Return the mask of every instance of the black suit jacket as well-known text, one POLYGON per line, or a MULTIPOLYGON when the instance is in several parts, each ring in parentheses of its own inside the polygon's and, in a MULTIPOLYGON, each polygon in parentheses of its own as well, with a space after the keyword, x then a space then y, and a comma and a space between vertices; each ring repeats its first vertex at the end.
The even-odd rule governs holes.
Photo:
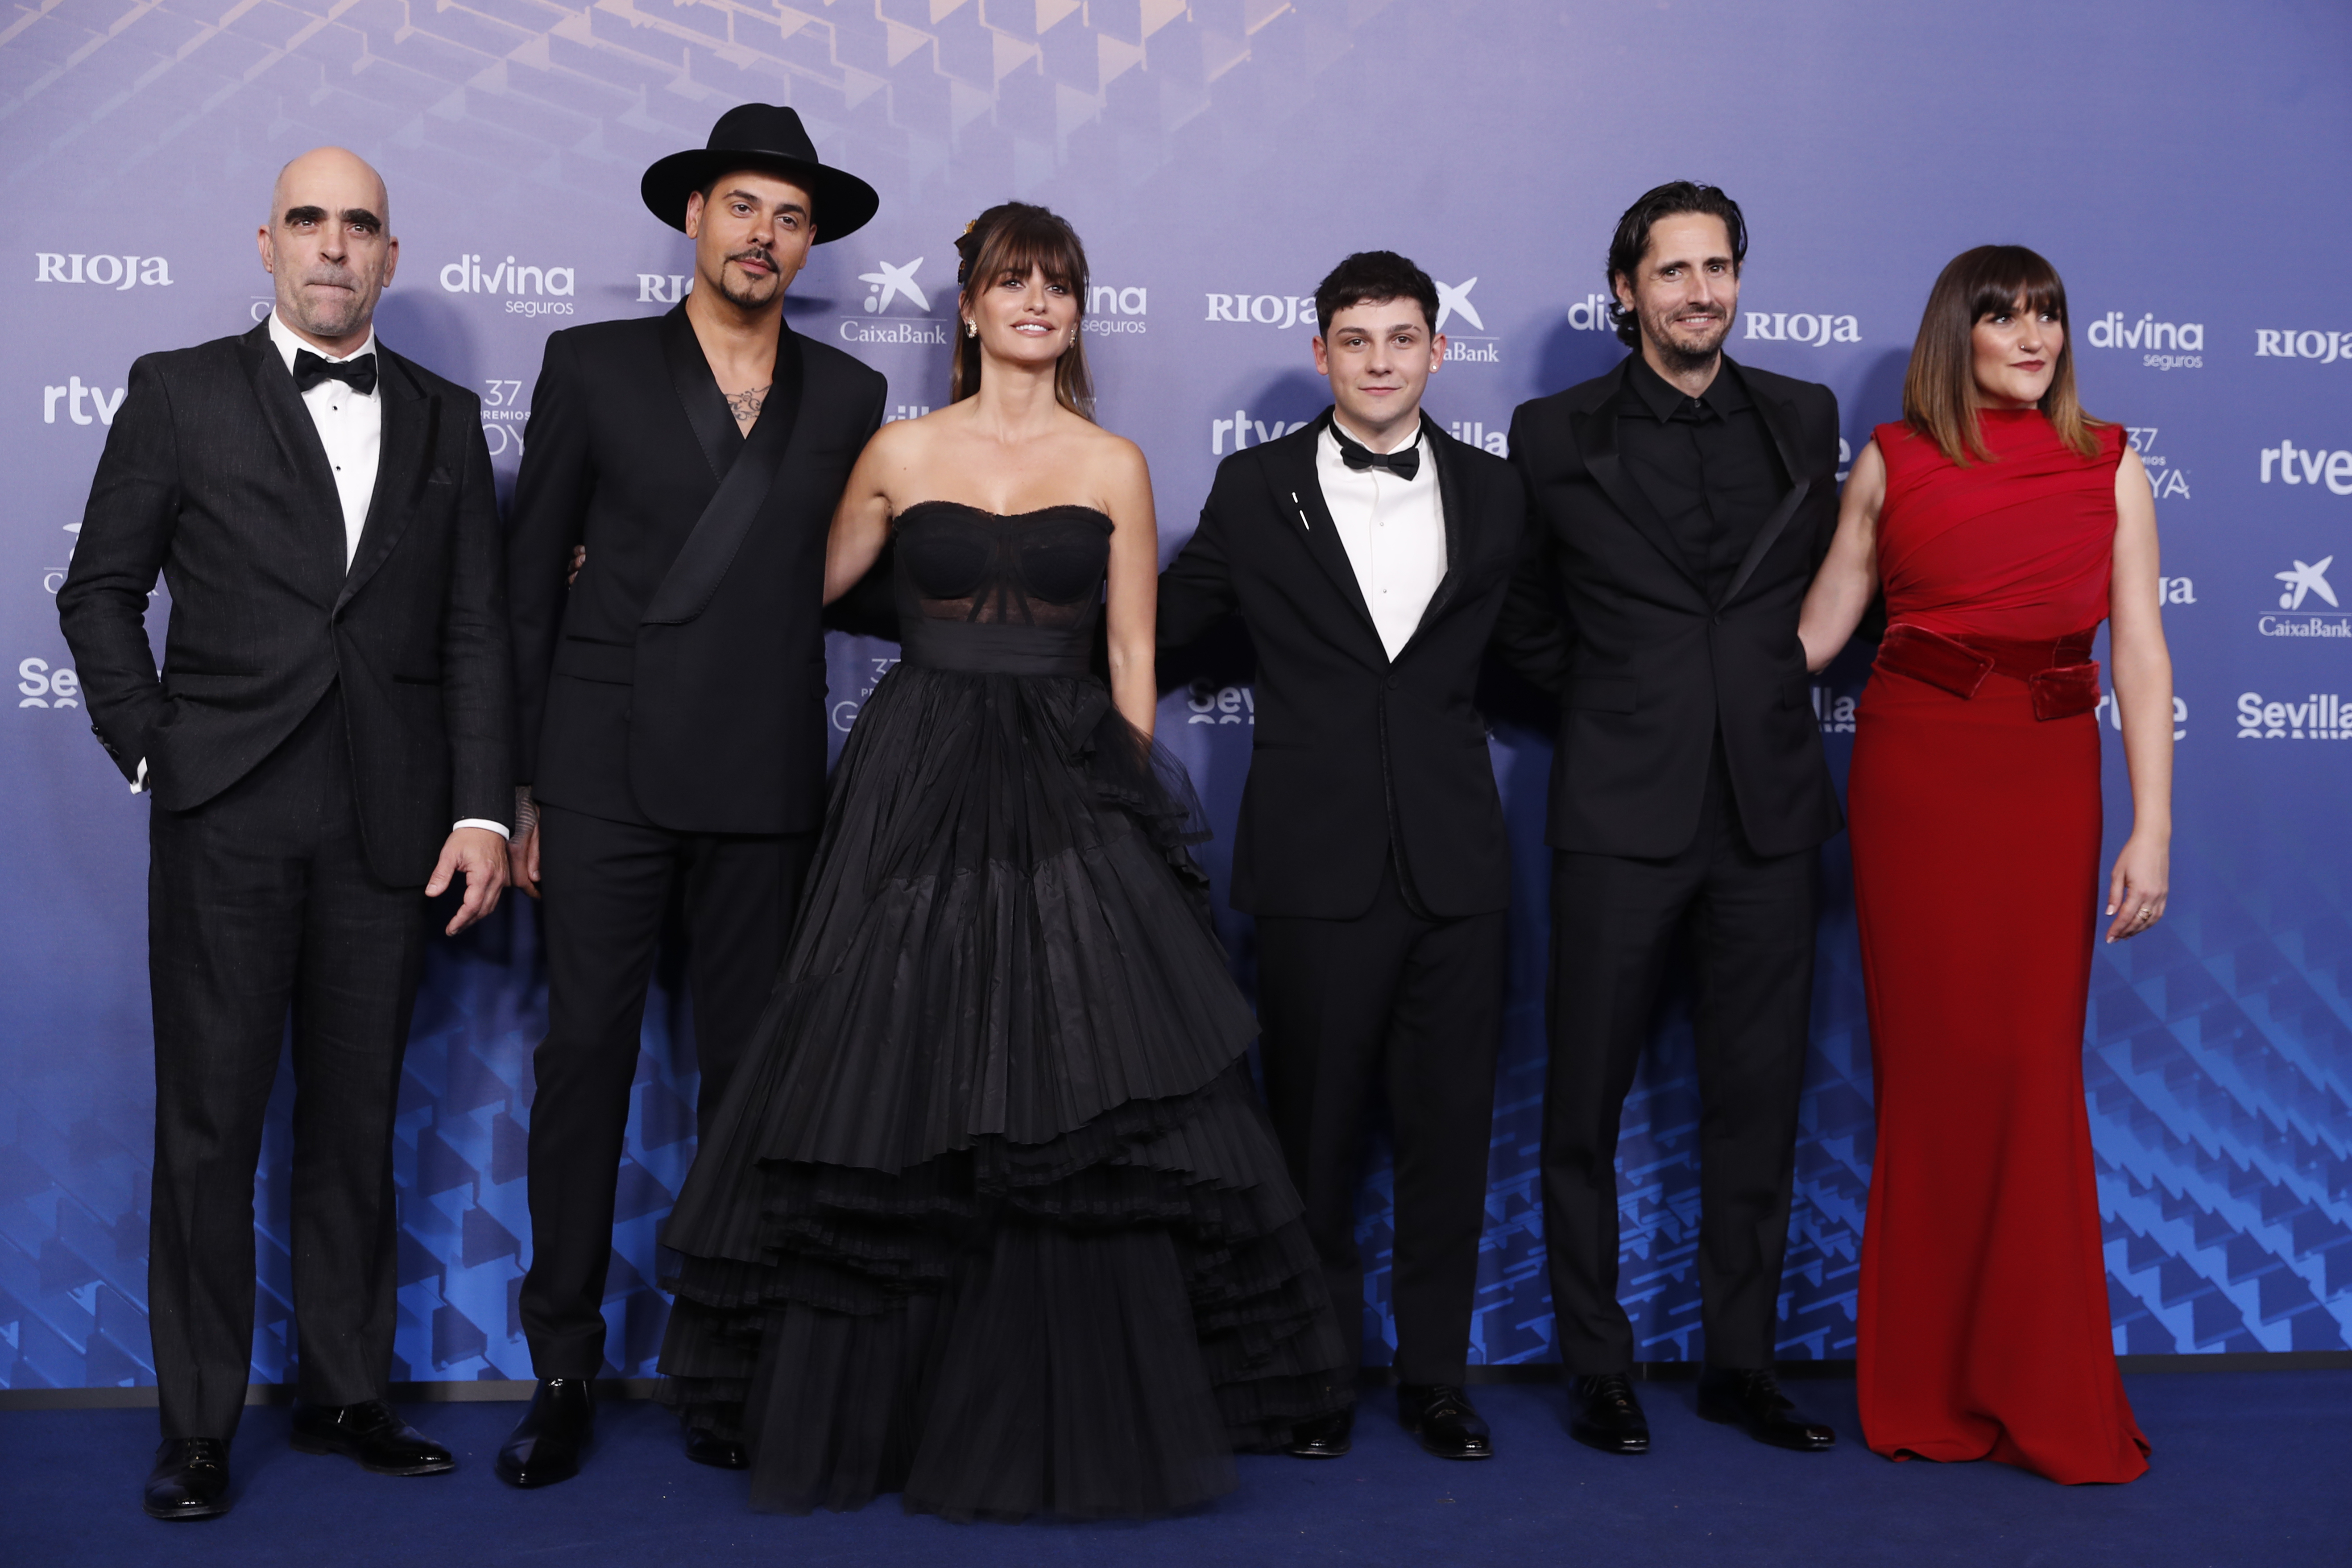
POLYGON ((1779 856, 1818 846, 1843 824, 1823 754, 1797 628, 1802 600, 1835 528, 1838 437, 1835 397, 1829 388, 1727 362, 1723 374, 1740 374, 1770 434, 1790 487, 1752 539, 1721 599, 1711 601, 1666 526, 1623 468, 1616 449, 1617 400, 1625 384, 1625 363, 1595 379, 1518 406, 1509 434, 1512 461, 1526 481, 1535 529, 1498 631, 1498 646, 1510 660, 1561 700, 1561 721, 1552 775, 1547 841, 1559 849, 1644 858, 1682 852, 1696 837, 1717 727, 1741 824, 1756 853, 1779 856))
POLYGON ((824 551, 831 518, 855 459, 880 424, 887 387, 884 377, 840 351, 782 330, 775 384, 750 437, 740 436, 680 305, 664 316, 580 326, 549 337, 516 494, 509 552, 519 689, 518 776, 541 799, 592 815, 696 833, 777 834, 814 830, 822 817, 827 751, 822 611, 824 551), (587 564, 568 592, 564 579, 574 544, 587 545, 587 564))
POLYGON ((1390 660, 1319 489, 1315 450, 1328 413, 1299 432, 1229 456, 1220 466, 1197 531, 1160 580, 1158 637, 1163 649, 1185 647, 1238 610, 1256 652, 1254 749, 1236 834, 1232 900, 1236 909, 1268 917, 1354 918, 1371 905, 1394 844, 1428 911, 1447 919, 1506 909, 1509 898, 1508 847, 1482 716, 1473 703, 1481 661, 1517 557, 1526 518, 1520 483, 1507 462, 1453 438, 1424 417, 1423 437, 1438 466, 1448 566, 1412 639, 1390 660))
POLYGON ((376 485, 358 548, 346 569, 346 528, 318 430, 264 324, 244 335, 139 359, 108 437, 58 608, 100 739, 128 778, 144 758, 156 804, 175 812, 198 806, 238 781, 288 736, 334 683, 341 687, 362 831, 373 873, 394 887, 425 882, 456 819, 511 820, 510 679, 499 517, 477 395, 377 344, 383 438, 376 485), (163 669, 155 669, 143 616, 160 569, 172 600, 163 669))

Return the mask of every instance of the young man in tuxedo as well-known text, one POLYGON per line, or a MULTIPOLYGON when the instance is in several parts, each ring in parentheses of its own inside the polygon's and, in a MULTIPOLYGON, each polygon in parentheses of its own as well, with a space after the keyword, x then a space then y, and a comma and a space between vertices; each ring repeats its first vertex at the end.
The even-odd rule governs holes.
POLYGON ((1650 191, 1622 217, 1608 257, 1619 338, 1636 351, 1604 375, 1517 408, 1510 433, 1512 460, 1526 480, 1537 533, 1502 621, 1502 649, 1561 702, 1546 839, 1554 850, 1549 1065, 1541 1164, 1558 1349, 1577 1383, 1573 1435, 1608 1453, 1646 1453, 1650 1434, 1632 1385, 1633 1336, 1617 1296, 1619 1236, 1614 1158, 1620 1121, 1677 932, 1688 932, 1702 1112, 1699 1268, 1706 1350, 1699 1412, 1786 1448, 1828 1449, 1834 1433, 1795 1414, 1771 1372, 1811 998, 1818 847, 1843 825, 1811 710, 1797 617, 1836 520, 1837 405, 1829 389, 1736 363, 1721 351, 1735 319, 1746 232, 1738 206, 1717 188, 1678 182, 1650 191))
MULTIPOLYGON (((1474 688, 1525 528, 1521 485, 1506 462, 1451 437, 1421 410, 1424 384, 1444 359, 1434 285, 1418 267, 1391 251, 1351 255, 1318 286, 1315 366, 1328 380, 1334 405, 1305 429, 1225 458, 1193 536, 1160 578, 1158 634, 1163 649, 1184 647, 1238 613, 1256 651, 1255 742, 1234 849, 1232 904, 1257 919, 1262 1064, 1269 1105, 1347 1342, 1361 1355, 1363 1272, 1354 1237, 1366 1112, 1384 1094, 1395 1131, 1393 1303, 1400 1417, 1431 1453, 1465 1460, 1491 1455, 1489 1431, 1463 1392, 1486 1190, 1510 883, 1504 821, 1474 688)), ((1353 1410, 1299 1431, 1293 1454, 1335 1458, 1349 1448, 1353 1410)))
MULTIPOLYGON (((721 116, 706 146, 661 159, 641 183, 648 208, 695 240, 695 287, 665 316, 577 327, 549 337, 514 503, 509 553, 519 690, 517 886, 544 900, 550 1027, 537 1052, 528 1161, 533 1252, 519 1301, 539 1386, 495 1467, 511 1485, 536 1488, 573 1476, 589 1435, 607 1326, 602 1314, 617 1180, 647 988, 666 906, 682 887, 700 1084, 699 1121, 706 1128, 767 1001, 823 813, 826 752, 822 584, 829 521, 853 462, 882 420, 885 378, 836 349, 794 334, 783 320, 783 296, 814 244, 845 237, 872 217, 879 198, 863 181, 823 163, 793 110, 753 104, 721 116)), ((688 1436, 690 1457, 740 1468, 742 1447, 703 1433, 688 1436)))
POLYGON ((292 1257, 299 1362, 294 1443, 401 1476, 450 1471, 451 1453, 403 1423, 385 1401, 397 1309, 392 1141, 401 1066, 426 935, 426 899, 465 879, 452 934, 490 911, 506 882, 512 720, 499 519, 477 397, 376 342, 372 314, 399 256, 383 181, 350 152, 320 148, 281 171, 257 244, 276 293, 272 316, 247 334, 138 360, 100 460, 58 609, 100 742, 151 807, 150 956, 157 1070, 148 1310, 164 1439, 142 1500, 152 1517, 198 1520, 227 1510, 228 1453, 249 1380, 255 1283, 253 1178, 289 1011, 295 1078, 292 1257), (172 597, 163 668, 156 670, 143 617, 160 570, 172 597))

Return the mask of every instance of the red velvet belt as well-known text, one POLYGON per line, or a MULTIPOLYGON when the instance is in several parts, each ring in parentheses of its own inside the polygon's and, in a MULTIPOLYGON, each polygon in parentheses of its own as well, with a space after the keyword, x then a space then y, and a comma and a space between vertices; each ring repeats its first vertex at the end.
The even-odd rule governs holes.
POLYGON ((2053 639, 2015 640, 1976 636, 1955 637, 1907 623, 1892 626, 1880 647, 1875 667, 1926 682, 1967 700, 1974 698, 1987 675, 1996 670, 2027 684, 2037 721, 2068 718, 2093 711, 2101 700, 2099 665, 2088 657, 2096 627, 2053 639))

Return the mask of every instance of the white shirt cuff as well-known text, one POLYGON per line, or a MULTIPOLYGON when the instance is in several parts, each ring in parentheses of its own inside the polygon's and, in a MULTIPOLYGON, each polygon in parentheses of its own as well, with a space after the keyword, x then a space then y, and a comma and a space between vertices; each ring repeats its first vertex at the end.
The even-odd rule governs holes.
POLYGON ((453 825, 453 830, 470 827, 491 831, 510 841, 512 836, 507 825, 487 819, 460 819, 453 825))
POLYGON ((137 795, 145 794, 148 783, 148 762, 143 756, 139 762, 135 776, 129 785, 131 793, 137 795))

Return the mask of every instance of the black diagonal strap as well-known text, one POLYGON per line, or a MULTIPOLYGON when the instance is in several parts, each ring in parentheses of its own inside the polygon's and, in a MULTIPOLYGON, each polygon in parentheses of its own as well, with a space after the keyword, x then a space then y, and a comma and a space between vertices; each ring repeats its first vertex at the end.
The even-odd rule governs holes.
MULTIPOLYGON (((760 415, 748 437, 739 437, 738 449, 722 467, 715 455, 712 467, 724 475, 642 616, 643 623, 675 625, 694 621, 708 606, 761 510, 781 466, 797 419, 803 387, 803 363, 795 335, 781 322, 773 378, 760 415)), ((700 374, 730 432, 736 428, 706 364, 700 374)), ((687 408, 708 457, 715 444, 701 429, 691 398, 687 408)))

